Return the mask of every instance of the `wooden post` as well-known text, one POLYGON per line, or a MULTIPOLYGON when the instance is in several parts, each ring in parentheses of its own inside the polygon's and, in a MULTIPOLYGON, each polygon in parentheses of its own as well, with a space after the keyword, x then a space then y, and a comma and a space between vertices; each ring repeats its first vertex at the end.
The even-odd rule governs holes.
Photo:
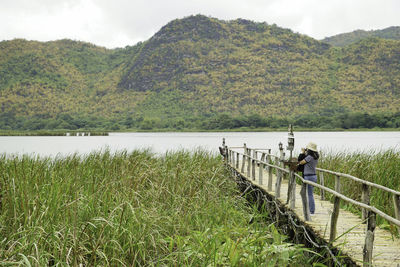
POLYGON ((227 159, 228 159, 227 153, 229 152, 226 150, 225 138, 223 138, 222 143, 222 152, 223 158, 225 163, 228 163, 227 159))
MULTIPOLYGON (((319 173, 318 171, 319 183, 323 186, 325 186, 324 173, 320 171, 319 173)), ((325 200, 325 191, 324 189, 320 189, 319 193, 320 191, 321 200, 325 200)))
POLYGON ((287 195, 286 204, 289 204, 291 199, 292 189, 292 180, 289 172, 288 188, 287 191, 287 195))
POLYGON ((254 159, 252 159, 252 179, 255 180, 256 179, 255 175, 256 171, 256 160, 254 159))
POLYGON ((223 138, 223 146, 225 157, 225 162, 229 164, 229 160, 230 160, 228 148, 225 141, 225 138, 223 138))
POLYGON ((265 153, 262 153, 261 158, 259 164, 259 184, 262 185, 263 183, 263 171, 265 167, 265 164, 263 163, 265 160, 265 153))
MULTIPOLYGON (((281 171, 277 169, 276 170, 276 175, 275 192, 275 197, 278 198, 280 197, 281 179, 282 179, 281 175, 281 171)), ((276 160, 275 165, 279 166, 279 160, 277 157, 276 160)))
POLYGON ((242 157, 242 162, 241 173, 244 173, 245 164, 246 160, 246 156, 244 153, 242 157))
MULTIPOLYGON (((289 204, 291 202, 293 190, 292 191, 293 186, 291 173, 292 173, 290 170, 289 175, 288 184, 287 197, 286 204, 289 204)), ((288 173, 283 174, 286 176, 287 174, 288 173)))
POLYGON ((309 207, 308 192, 308 187, 306 183, 302 183, 302 186, 300 192, 301 197, 302 201, 303 212, 304 218, 306 221, 310 221, 311 220, 309 207))
POLYGON ((239 167, 239 159, 240 155, 239 157, 239 152, 236 152, 236 168, 238 171, 239 167))
POLYGON ((241 173, 245 173, 244 172, 246 157, 247 150, 246 143, 244 143, 244 150, 243 154, 242 161, 241 173))
MULTIPOLYGON (((398 220, 400 220, 400 195, 393 195, 394 208, 395 218, 398 220)), ((400 235, 400 226, 397 226, 398 232, 400 235)))
MULTIPOLYGON (((324 184, 324 174, 323 172, 319 172, 320 185, 321 184, 322 186, 326 186, 324 184)), ((320 192, 321 200, 325 200, 325 190, 321 189, 320 188, 320 192)))
POLYGON ((246 156, 244 153, 242 157, 242 162, 241 173, 244 173, 245 164, 246 160, 246 156))
POLYGON ((373 248, 374 236, 374 232, 376 225, 376 215, 374 212, 370 211, 368 212, 367 227, 367 228, 363 253, 363 266, 372 266, 372 258, 373 248))
POLYGON ((251 151, 249 148, 247 151, 247 177, 250 178, 251 164, 251 151))
MULTIPOLYGON (((283 147, 282 143, 279 143, 279 151, 280 155, 279 157, 278 166, 283 167, 284 154, 283 147)), ((284 172, 280 171, 280 179, 282 180, 285 174, 284 172)))
MULTIPOLYGON (((361 199, 362 203, 367 204, 365 205, 370 205, 370 197, 369 186, 365 184, 362 184, 362 195, 361 199)), ((362 208, 362 219, 363 221, 367 219, 368 214, 368 210, 367 210, 364 208, 362 208)))
MULTIPOLYGON (((332 244, 334 240, 335 240, 337 231, 337 223, 339 214, 340 206, 340 198, 335 196, 334 201, 334 206, 333 211, 331 217, 331 221, 330 238, 329 240, 332 244)), ((339 193, 340 193, 340 176, 336 176, 335 183, 335 191, 339 193)))
POLYGON ((290 170, 289 177, 291 185, 290 203, 290 207, 293 211, 295 208, 295 201, 296 197, 295 193, 296 187, 296 178, 294 174, 294 171, 290 170))
MULTIPOLYGON (((278 198, 280 197, 281 184, 283 176, 283 172, 277 169, 276 172, 276 176, 275 193, 275 197, 278 198)), ((280 167, 281 165, 281 160, 283 160, 283 148, 282 143, 279 143, 280 158, 276 158, 275 166, 276 165, 280 167)))
MULTIPOLYGON (((272 167, 270 166, 268 166, 268 191, 272 191, 272 167)), ((269 150, 267 157, 267 163, 271 164, 271 154, 270 156, 271 150, 269 150)))

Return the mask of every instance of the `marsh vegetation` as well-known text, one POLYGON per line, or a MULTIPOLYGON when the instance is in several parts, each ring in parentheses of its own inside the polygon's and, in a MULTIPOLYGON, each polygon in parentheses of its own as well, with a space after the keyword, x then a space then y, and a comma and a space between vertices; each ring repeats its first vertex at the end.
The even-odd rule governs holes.
POLYGON ((228 179, 228 174, 220 158, 203 151, 166 153, 162 156, 154 156, 149 151, 117 152, 102 151, 83 156, 77 155, 55 158, 43 158, 27 156, 0 156, 0 185, 1 195, 0 218, 0 264, 21 264, 37 266, 54 265, 78 265, 93 266, 98 265, 141 266, 178 265, 195 266, 260 266, 270 264, 278 266, 302 265, 310 262, 303 247, 285 242, 285 237, 278 233, 274 226, 265 220, 265 214, 261 213, 239 195, 234 180, 228 179))

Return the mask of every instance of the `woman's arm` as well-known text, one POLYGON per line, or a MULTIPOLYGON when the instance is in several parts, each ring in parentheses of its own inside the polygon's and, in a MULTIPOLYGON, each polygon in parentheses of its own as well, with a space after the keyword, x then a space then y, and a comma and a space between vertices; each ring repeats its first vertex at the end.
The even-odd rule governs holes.
POLYGON ((298 157, 298 162, 303 161, 301 160, 305 159, 306 155, 305 154, 305 149, 303 148, 301 148, 301 152, 298 157))
POLYGON ((302 160, 307 156, 303 153, 299 154, 299 155, 297 160, 300 161, 302 160))
POLYGON ((312 157, 309 155, 308 154, 305 158, 300 161, 299 161, 298 165, 303 165, 307 163, 311 160, 312 157))
POLYGON ((307 163, 307 161, 305 161, 304 159, 302 160, 299 162, 298 161, 298 165, 303 165, 307 163))

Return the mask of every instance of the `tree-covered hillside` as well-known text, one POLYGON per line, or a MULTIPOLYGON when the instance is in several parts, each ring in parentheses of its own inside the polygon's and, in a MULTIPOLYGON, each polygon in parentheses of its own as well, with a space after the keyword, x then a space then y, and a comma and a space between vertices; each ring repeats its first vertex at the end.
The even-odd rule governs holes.
POLYGON ((341 48, 333 47, 328 44, 274 25, 243 20, 225 21, 198 15, 172 21, 166 25, 149 40, 135 45, 112 50, 77 41, 63 40, 43 43, 18 39, 0 42, 0 129, 61 129, 94 128, 118 129, 131 128, 200 128, 207 129, 249 126, 263 126, 276 127, 290 122, 309 127, 356 127, 365 126, 352 123, 353 118, 373 118, 369 121, 385 122, 383 126, 376 123, 371 126, 400 127, 400 41, 372 38, 341 48))
POLYGON ((379 30, 372 30, 368 31, 362 30, 357 30, 352 32, 339 34, 329 37, 324 38, 322 41, 331 45, 336 46, 342 47, 359 41, 371 37, 378 37, 383 39, 394 40, 400 40, 400 26, 394 26, 379 30))

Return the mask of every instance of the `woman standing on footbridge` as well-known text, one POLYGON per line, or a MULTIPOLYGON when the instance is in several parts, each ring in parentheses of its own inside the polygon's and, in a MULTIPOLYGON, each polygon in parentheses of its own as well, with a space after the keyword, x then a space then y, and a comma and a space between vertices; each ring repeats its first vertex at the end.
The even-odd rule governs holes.
MULTIPOLYGON (((304 165, 303 174, 304 179, 312 182, 317 183, 316 167, 317 167, 319 156, 319 154, 317 150, 317 146, 315 143, 311 142, 306 146, 306 148, 303 152, 303 148, 302 151, 305 155, 304 159, 300 160, 298 164, 299 165, 304 165)), ((315 203, 313 194, 313 190, 314 186, 309 184, 307 185, 307 189, 309 204, 310 214, 314 214, 315 212, 315 203)))

